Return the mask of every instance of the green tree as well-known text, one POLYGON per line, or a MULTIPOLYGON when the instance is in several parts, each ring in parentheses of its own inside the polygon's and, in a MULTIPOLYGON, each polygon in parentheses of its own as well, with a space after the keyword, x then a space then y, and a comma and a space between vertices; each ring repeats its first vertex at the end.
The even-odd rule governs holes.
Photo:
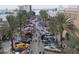
MULTIPOLYGON (((62 45, 63 41, 63 37, 62 34, 65 29, 68 33, 76 35, 75 34, 75 33, 77 29, 73 23, 72 19, 69 18, 69 19, 66 18, 64 14, 65 13, 59 13, 54 17, 50 17, 49 23, 50 31, 55 33, 59 33, 60 34, 61 44, 62 51, 63 53, 63 49, 62 45)), ((68 37, 68 36, 67 35, 67 37, 68 37)))
POLYGON ((18 25, 19 28, 20 26, 20 31, 21 33, 21 29, 24 23, 27 19, 29 15, 25 10, 19 10, 19 12, 17 14, 16 18, 17 20, 16 21, 18 25))
POLYGON ((10 36, 11 42, 12 51, 14 49, 13 44, 13 33, 16 28, 15 16, 11 15, 10 15, 6 17, 9 24, 9 31, 8 31, 10 36))
MULTIPOLYGON (((7 21, 3 21, 3 23, 1 28, 1 32, 2 38, 3 38, 5 34, 6 37, 7 38, 9 27, 9 25, 7 21)), ((2 39, 2 40, 3 40, 4 39, 2 39)), ((5 39, 5 40, 6 40, 7 39, 5 39)))
POLYGON ((40 12, 39 12, 41 17, 45 19, 48 19, 48 14, 46 10, 40 10, 40 12))
POLYGON ((17 16, 10 15, 6 17, 9 24, 9 31, 8 31, 11 39, 12 45, 12 50, 13 48, 13 37, 12 37, 14 33, 14 32, 18 30, 19 27, 20 29, 20 36, 21 34, 21 30, 24 25, 24 24, 29 16, 31 15, 25 11, 27 10, 19 10, 17 14, 17 16))

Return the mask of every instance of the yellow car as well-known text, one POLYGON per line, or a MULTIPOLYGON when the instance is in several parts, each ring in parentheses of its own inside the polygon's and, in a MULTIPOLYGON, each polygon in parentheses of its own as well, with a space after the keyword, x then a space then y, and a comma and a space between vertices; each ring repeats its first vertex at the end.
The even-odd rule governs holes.
POLYGON ((19 42, 21 43, 15 44, 15 48, 28 48, 29 46, 30 45, 25 43, 19 42))

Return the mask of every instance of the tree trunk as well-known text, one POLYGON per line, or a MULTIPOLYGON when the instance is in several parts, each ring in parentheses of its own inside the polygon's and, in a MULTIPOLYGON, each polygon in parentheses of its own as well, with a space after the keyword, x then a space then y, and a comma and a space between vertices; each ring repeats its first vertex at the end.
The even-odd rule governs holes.
POLYGON ((12 48, 10 49, 14 50, 13 42, 13 38, 11 38, 11 46, 12 48))
POLYGON ((20 35, 22 39, 22 32, 21 27, 22 29, 22 22, 20 18, 20 35))
POLYGON ((13 33, 10 35, 11 45, 11 50, 13 51, 14 50, 13 39, 12 35, 13 33))
POLYGON ((21 34, 21 27, 22 23, 21 22, 21 18, 20 21, 20 36, 21 34))
POLYGON ((61 46, 62 54, 63 52, 63 44, 62 46, 63 42, 62 32, 61 31, 60 36, 61 46))

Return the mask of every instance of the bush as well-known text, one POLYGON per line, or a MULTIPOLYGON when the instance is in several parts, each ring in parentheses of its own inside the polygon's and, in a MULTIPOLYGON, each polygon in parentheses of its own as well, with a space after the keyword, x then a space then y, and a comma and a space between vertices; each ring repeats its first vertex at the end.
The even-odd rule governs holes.
POLYGON ((71 48, 75 48, 76 46, 79 47, 79 39, 76 38, 72 36, 69 36, 69 40, 67 40, 68 43, 71 48))

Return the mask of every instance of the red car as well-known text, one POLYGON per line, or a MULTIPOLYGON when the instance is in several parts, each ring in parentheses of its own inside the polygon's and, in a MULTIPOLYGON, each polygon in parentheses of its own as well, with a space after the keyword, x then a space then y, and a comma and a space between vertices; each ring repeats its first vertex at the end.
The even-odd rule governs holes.
POLYGON ((19 54, 28 54, 30 53, 26 50, 24 50, 19 54))

